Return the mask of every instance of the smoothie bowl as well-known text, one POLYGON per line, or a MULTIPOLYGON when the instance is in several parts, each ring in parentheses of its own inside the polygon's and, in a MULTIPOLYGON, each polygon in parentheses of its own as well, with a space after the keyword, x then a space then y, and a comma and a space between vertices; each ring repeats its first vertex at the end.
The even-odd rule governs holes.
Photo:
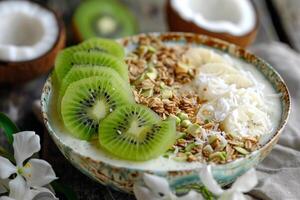
POLYGON ((55 70, 45 83, 41 101, 44 121, 49 133, 60 150, 71 163, 83 173, 98 182, 126 192, 132 192, 134 183, 141 180, 143 172, 166 177, 174 190, 192 184, 202 184, 197 173, 203 165, 211 164, 214 178, 222 185, 228 184, 264 159, 276 143, 286 123, 290 110, 290 100, 288 90, 280 75, 264 61, 243 49, 232 44, 206 36, 184 33, 155 33, 153 34, 143 34, 123 39, 111 44, 105 40, 91 40, 74 47, 67 48, 58 56, 55 70))

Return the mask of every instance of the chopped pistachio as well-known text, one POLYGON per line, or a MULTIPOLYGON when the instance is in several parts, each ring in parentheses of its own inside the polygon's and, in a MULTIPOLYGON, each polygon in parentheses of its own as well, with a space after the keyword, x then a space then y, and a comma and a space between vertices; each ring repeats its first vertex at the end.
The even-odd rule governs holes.
POLYGON ((146 76, 152 80, 155 80, 156 79, 158 74, 157 70, 153 67, 149 67, 151 68, 147 69, 146 76))
POLYGON ((187 64, 182 62, 178 62, 176 68, 175 69, 176 73, 187 73, 188 72, 190 67, 189 68, 189 64, 188 66, 187 64))
POLYGON ((152 46, 148 45, 147 48, 148 51, 152 53, 156 52, 156 49, 152 46))
POLYGON ((250 153, 245 149, 241 147, 236 146, 232 148, 236 149, 235 150, 244 155, 246 155, 250 153))
POLYGON ((164 82, 160 82, 160 87, 163 88, 167 87, 164 82))
POLYGON ((183 138, 180 138, 176 141, 179 143, 183 144, 187 141, 183 138))
POLYGON ((228 143, 226 139, 224 138, 222 139, 221 137, 220 141, 220 145, 216 148, 219 150, 223 150, 226 146, 228 143))
POLYGON ((186 119, 187 120, 184 120, 181 122, 181 126, 186 128, 190 125, 192 124, 190 120, 186 119))
POLYGON ((222 151, 223 152, 216 152, 209 155, 209 158, 210 160, 216 158, 220 158, 222 160, 226 160, 226 156, 227 156, 226 152, 222 151))
POLYGON ((201 132, 201 126, 197 124, 193 124, 189 125, 187 129, 187 133, 188 133, 195 136, 196 135, 201 132))
POLYGON ((205 124, 209 123, 209 119, 205 119, 204 122, 205 124))
POLYGON ((229 140, 228 143, 233 145, 236 146, 240 147, 244 147, 244 143, 239 141, 235 141, 229 140))
POLYGON ((156 52, 156 50, 153 46, 149 45, 141 45, 139 48, 140 53, 143 54, 148 52, 152 53, 156 52))
POLYGON ((143 73, 139 78, 134 81, 134 85, 137 85, 141 83, 145 80, 145 74, 143 73))
POLYGON ((154 95, 153 94, 154 90, 151 88, 152 89, 143 90, 142 95, 146 97, 150 97, 154 95))
POLYGON ((176 115, 182 120, 184 120, 188 119, 188 115, 185 113, 181 112, 176 115))
POLYGON ((176 139, 184 138, 186 135, 186 133, 178 131, 176 133, 176 139))
POLYGON ((156 65, 152 62, 148 62, 147 64, 147 68, 154 68, 155 66, 156 65))
POLYGON ((218 139, 218 136, 216 135, 211 135, 208 137, 208 141, 210 145, 211 144, 218 139))
POLYGON ((172 97, 173 95, 173 94, 172 90, 168 89, 164 89, 161 91, 161 95, 163 99, 168 99, 172 97))
POLYGON ((147 51, 147 46, 145 45, 140 45, 138 50, 143 52, 147 51))
POLYGON ((175 120, 176 121, 176 125, 179 125, 181 121, 182 120, 178 117, 172 114, 170 114, 169 118, 170 116, 170 118, 175 120))
POLYGON ((190 152, 196 145, 194 142, 189 144, 188 144, 185 149, 186 152, 190 152))
POLYGON ((213 153, 214 150, 213 149, 211 146, 212 145, 207 145, 203 148, 203 152, 208 155, 211 155, 209 154, 213 153))
POLYGON ((150 89, 154 88, 154 83, 149 79, 144 80, 141 84, 142 84, 142 89, 150 89))

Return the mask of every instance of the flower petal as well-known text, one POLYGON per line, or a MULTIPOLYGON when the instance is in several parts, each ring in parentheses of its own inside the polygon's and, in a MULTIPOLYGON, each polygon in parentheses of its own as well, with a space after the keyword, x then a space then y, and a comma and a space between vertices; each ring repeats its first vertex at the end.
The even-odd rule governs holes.
POLYGON ((190 191, 187 195, 180 197, 176 198, 179 200, 205 200, 201 194, 194 191, 190 191))
POLYGON ((3 157, 0 157, 0 178, 2 179, 6 179, 11 175, 17 171, 16 167, 7 159, 3 157))
POLYGON ((8 184, 8 179, 1 180, 0 178, 0 194, 5 193, 7 192, 8 184))
POLYGON ((253 168, 249 170, 245 173, 245 174, 239 177, 233 184, 231 188, 233 190, 235 190, 244 193, 248 192, 254 188, 257 185, 258 181, 255 169, 253 168))
POLYGON ((218 196, 220 196, 223 192, 222 188, 220 187, 214 178, 211 171, 211 167, 209 164, 208 166, 204 166, 200 171, 199 175, 202 182, 205 185, 209 191, 218 196))
POLYGON ((0 183, 0 194, 7 192, 6 188, 0 183))
POLYGON ((1 198, 0 196, 0 200, 16 200, 7 196, 2 196, 1 198))
POLYGON ((38 187, 33 189, 29 192, 31 193, 28 193, 27 198, 31 200, 57 200, 59 199, 55 197, 55 196, 49 189, 41 187, 38 187))
POLYGON ((30 159, 28 163, 24 166, 22 175, 24 176, 27 181, 28 185, 33 186, 31 187, 38 186, 43 186, 48 184, 57 178, 54 171, 49 163, 43 160, 39 159, 30 159))
POLYGON ((133 189, 134 193, 134 194, 137 200, 158 200, 160 199, 156 197, 148 188, 135 184, 134 185, 133 189))
POLYGON ((24 200, 24 195, 28 192, 29 188, 30 187, 27 187, 25 180, 19 175, 17 175, 17 177, 9 182, 9 188, 10 190, 9 197, 14 199, 17 200, 24 200))
POLYGON ((170 190, 168 181, 164 178, 157 176, 145 173, 143 176, 143 180, 144 180, 146 186, 153 192, 156 197, 161 198, 165 198, 169 196, 170 196, 171 190, 170 190))
POLYGON ((13 144, 14 152, 14 156, 16 160, 17 164, 18 167, 22 167, 23 165, 24 160, 32 156, 32 155, 40 150, 40 140, 39 136, 34 133, 36 132, 28 131, 23 131, 25 132, 21 132, 14 134, 14 140, 13 144))

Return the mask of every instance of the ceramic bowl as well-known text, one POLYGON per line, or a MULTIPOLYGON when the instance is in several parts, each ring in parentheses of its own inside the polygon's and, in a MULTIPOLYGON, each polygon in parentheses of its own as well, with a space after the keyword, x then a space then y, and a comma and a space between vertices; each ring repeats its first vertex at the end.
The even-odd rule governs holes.
MULTIPOLYGON (((75 138, 72 138, 63 127, 57 114, 56 103, 56 94, 57 92, 52 83, 51 78, 48 78, 44 87, 41 99, 43 116, 45 124, 52 138, 60 150, 71 163, 83 173, 98 182, 104 185, 108 185, 119 190, 126 192, 132 192, 133 184, 137 181, 141 181, 141 175, 145 172, 155 174, 161 176, 166 177, 170 184, 172 189, 179 189, 190 184, 202 184, 198 176, 198 171, 202 164, 197 164, 189 168, 182 168, 172 167, 168 170, 163 170, 158 167, 146 168, 141 167, 142 164, 137 162, 128 162, 126 167, 118 162, 118 159, 110 157, 100 159, 100 155, 108 155, 97 146, 97 142, 93 145, 89 142, 82 141, 79 146, 75 138), (93 148, 93 154, 85 155, 80 149, 93 148), (66 143, 66 138, 71 139, 66 143)), ((273 86, 277 92, 282 94, 281 97, 282 115, 278 126, 276 130, 268 140, 262 143, 262 147, 245 157, 226 164, 213 165, 212 168, 213 175, 220 184, 225 185, 230 183, 249 169, 256 166, 260 162, 268 155, 278 140, 281 133, 286 125, 290 109, 290 99, 288 90, 285 83, 280 76, 271 66, 261 59, 242 48, 215 38, 200 35, 185 33, 154 33, 150 35, 160 38, 163 42, 181 45, 188 43, 197 46, 206 46, 224 52, 253 65, 257 68, 273 86)), ((118 40, 124 45, 128 53, 134 48, 139 40, 143 37, 148 37, 144 34, 118 40)))

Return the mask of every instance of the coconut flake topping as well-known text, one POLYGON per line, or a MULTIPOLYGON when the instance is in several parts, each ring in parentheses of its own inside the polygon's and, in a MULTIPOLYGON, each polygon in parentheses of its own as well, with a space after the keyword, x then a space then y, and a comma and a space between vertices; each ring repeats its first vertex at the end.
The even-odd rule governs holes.
POLYGON ((224 32, 228 33, 232 35, 239 36, 246 34, 251 31, 254 27, 256 22, 255 12, 254 8, 249 0, 171 0, 171 5, 178 13, 184 20, 190 21, 201 27, 210 31, 217 32, 224 32))
MULTIPOLYGON (((214 62, 199 64, 197 70, 197 74, 191 86, 196 90, 201 98, 208 101, 202 105, 197 114, 198 118, 203 121, 205 120, 214 121, 220 123, 222 129, 227 133, 243 136, 259 136, 270 133, 272 130, 272 125, 270 117, 270 106, 268 103, 268 94, 264 94, 264 84, 260 83, 252 74, 252 73, 243 69, 236 63, 234 63, 233 58, 230 62, 228 59, 218 60, 218 63, 214 62)), ((211 50, 206 50, 211 52, 210 54, 206 53, 198 56, 198 58, 191 53, 187 54, 186 55, 190 62, 196 63, 195 59, 199 60, 203 60, 203 56, 209 55, 211 58, 213 54, 219 55, 211 50)), ((199 48, 194 48, 189 51, 199 52, 199 48)))
POLYGON ((0 34, 0 60, 11 61, 25 61, 37 58, 44 54, 52 48, 57 39, 59 30, 57 21, 55 16, 53 13, 37 4, 27 1, 4 1, 0 3, 0 25, 1 29, 0 34))

